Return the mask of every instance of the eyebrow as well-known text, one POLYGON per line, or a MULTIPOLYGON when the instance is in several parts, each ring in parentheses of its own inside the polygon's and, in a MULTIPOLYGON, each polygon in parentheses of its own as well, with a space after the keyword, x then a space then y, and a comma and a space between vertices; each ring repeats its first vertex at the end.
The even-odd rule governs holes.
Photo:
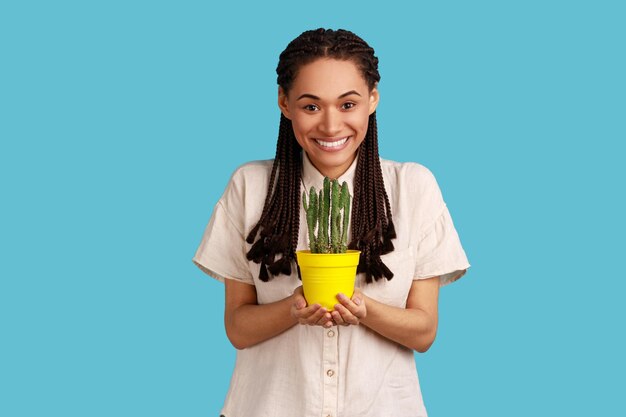
MULTIPOLYGON (((308 98, 316 100, 320 100, 320 97, 316 96, 312 94, 305 93, 298 97, 296 101, 297 101, 304 98, 308 98)), ((347 92, 342 94, 337 98, 341 99, 348 96, 353 94, 358 95, 360 98, 361 96, 358 92, 354 90, 351 90, 347 92)))

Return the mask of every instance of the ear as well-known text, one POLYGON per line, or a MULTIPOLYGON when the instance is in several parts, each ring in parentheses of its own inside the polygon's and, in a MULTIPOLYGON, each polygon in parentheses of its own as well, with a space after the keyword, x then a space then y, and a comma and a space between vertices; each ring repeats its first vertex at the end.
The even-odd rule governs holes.
POLYGON ((370 115, 375 112, 379 102, 380 98, 379 93, 377 89, 377 83, 376 83, 373 88, 370 92, 369 99, 369 113, 370 115))
POLYGON ((287 95, 280 85, 278 88, 278 104, 279 108, 284 116, 288 119, 290 119, 290 114, 288 106, 288 100, 287 95))

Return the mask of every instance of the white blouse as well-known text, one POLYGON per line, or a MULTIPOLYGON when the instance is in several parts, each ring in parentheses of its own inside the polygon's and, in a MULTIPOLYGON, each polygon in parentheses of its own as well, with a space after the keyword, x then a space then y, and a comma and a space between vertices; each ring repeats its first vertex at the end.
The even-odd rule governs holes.
MULTIPOLYGON (((419 417, 427 415, 421 394, 413 351, 379 335, 362 325, 326 329, 319 326, 296 325, 276 337, 237 352, 236 363, 229 390, 221 414, 227 417, 419 417)), ((380 159, 386 189, 390 201, 397 238, 393 240, 395 250, 381 258, 394 274, 392 279, 366 284, 364 274, 357 274, 356 286, 367 296, 389 305, 405 307, 412 280, 441 276, 440 285, 451 283, 463 275, 469 264, 436 181, 428 169, 416 163, 401 163, 380 159)), ((291 277, 280 275, 265 283, 258 279, 259 265, 247 260, 246 254, 250 247, 245 241, 246 236, 256 224, 262 212, 273 160, 246 163, 235 171, 223 195, 216 205, 193 260, 206 273, 219 280, 232 279, 256 286, 258 304, 271 303, 289 297, 300 284, 295 266, 291 277)), ((323 177, 304 153, 302 178, 305 189, 322 187, 323 177)), ((305 213, 301 206, 298 250, 308 248, 308 232, 305 213)), ((338 181, 347 181, 351 196, 356 160, 338 181)))

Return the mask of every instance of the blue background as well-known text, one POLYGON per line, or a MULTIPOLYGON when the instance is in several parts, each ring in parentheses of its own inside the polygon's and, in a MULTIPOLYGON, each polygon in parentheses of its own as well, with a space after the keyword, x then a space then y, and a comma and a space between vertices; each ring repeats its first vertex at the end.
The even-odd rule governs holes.
POLYGON ((214 206, 234 168, 248 160, 272 158, 278 126, 275 71, 278 55, 290 40, 306 29, 323 27, 355 30, 377 50, 382 75, 378 113, 381 155, 389 159, 417 161, 432 169, 439 182, 472 265, 466 277, 441 291, 439 337, 428 353, 416 356, 427 407, 431 416, 606 416, 623 411, 624 339, 624 223, 625 58, 625 6, 619 1, 476 1, 405 2, 292 2, 210 4, 206 1, 111 1, 3 2, 0 8, 0 246, 0 416, 217 416, 227 390, 236 351, 228 344, 222 324, 223 286, 198 270, 191 261, 214 206))

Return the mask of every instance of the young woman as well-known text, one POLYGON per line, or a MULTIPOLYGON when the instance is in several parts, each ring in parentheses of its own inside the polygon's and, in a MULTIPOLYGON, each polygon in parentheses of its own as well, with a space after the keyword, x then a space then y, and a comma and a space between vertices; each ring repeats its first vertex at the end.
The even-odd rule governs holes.
POLYGON ((302 33, 282 51, 277 69, 281 117, 275 160, 249 162, 236 170, 215 208, 193 262, 209 275, 225 283, 225 324, 227 336, 237 350, 236 366, 222 413, 224 417, 287 417, 426 416, 414 360, 413 351, 424 352, 433 344, 437 328, 439 287, 462 277, 469 265, 435 179, 426 168, 416 163, 399 163, 379 158, 375 111, 379 101, 377 59, 371 46, 350 31, 318 29, 302 33), (362 250, 354 295, 338 294, 336 306, 331 313, 318 305, 306 305, 295 265, 295 251, 308 248, 307 229, 300 196, 302 190, 321 189, 324 176, 348 182, 353 201, 349 239, 351 248, 362 250))

